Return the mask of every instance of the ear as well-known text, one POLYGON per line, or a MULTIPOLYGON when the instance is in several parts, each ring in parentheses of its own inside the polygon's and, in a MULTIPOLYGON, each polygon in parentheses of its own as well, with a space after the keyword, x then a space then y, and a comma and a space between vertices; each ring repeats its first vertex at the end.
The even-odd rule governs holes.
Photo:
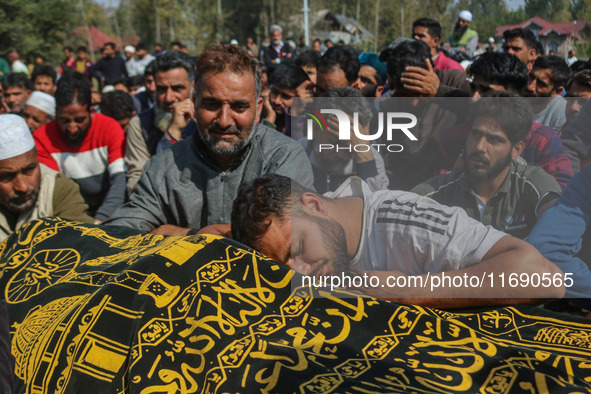
POLYGON ((382 96, 384 90, 384 86, 379 86, 376 88, 376 92, 375 97, 379 97, 378 98, 382 96))
POLYGON ((436 47, 438 47, 440 42, 440 38, 438 37, 434 37, 433 39, 432 37, 433 42, 434 42, 436 47))
POLYGON ((522 141, 519 142, 513 146, 512 151, 512 160, 514 160, 518 158, 521 154, 523 150, 524 146, 524 142, 522 141))
POLYGON ((319 196, 313 193, 307 192, 300 197, 300 201, 302 205, 304 212, 310 215, 317 216, 327 216, 328 212, 327 206, 324 200, 319 196))
POLYGON ((554 90, 552 94, 552 97, 559 96, 561 96, 563 91, 564 90, 565 90, 563 86, 559 86, 555 89, 554 90))

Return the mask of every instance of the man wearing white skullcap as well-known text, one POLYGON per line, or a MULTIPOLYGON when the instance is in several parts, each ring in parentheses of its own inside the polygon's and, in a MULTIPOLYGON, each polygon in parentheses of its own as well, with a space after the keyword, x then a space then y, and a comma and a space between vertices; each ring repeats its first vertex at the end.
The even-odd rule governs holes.
POLYGON ((43 125, 55 118, 55 110, 56 104, 55 99, 52 95, 39 91, 34 91, 29 98, 26 103, 25 109, 22 115, 26 122, 31 132, 31 133, 43 125))
POLYGON ((476 31, 469 28, 472 20, 472 16, 471 12, 467 10, 464 10, 459 13, 458 19, 455 25, 448 42, 444 45, 444 49, 446 49, 451 57, 458 62, 465 60, 469 60, 473 57, 478 45, 478 35, 476 31))
POLYGON ((17 230, 24 224, 34 219, 49 216, 58 216, 73 220, 88 222, 94 221, 85 212, 88 207, 80 194, 78 186, 75 182, 38 162, 34 139, 25 121, 17 115, 7 114, 0 116, 0 242, 17 230))

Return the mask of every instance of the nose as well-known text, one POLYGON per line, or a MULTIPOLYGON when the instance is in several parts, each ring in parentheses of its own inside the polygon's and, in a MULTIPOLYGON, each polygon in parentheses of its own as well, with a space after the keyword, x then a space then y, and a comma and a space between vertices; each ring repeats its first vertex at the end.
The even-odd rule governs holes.
POLYGON ((233 123, 233 119, 231 113, 230 114, 231 110, 230 111, 229 105, 225 104, 221 106, 221 107, 218 114, 218 118, 217 121, 219 126, 224 129, 231 127, 233 123))
POLYGON ((34 121, 33 121, 30 116, 26 121, 27 125, 32 132, 36 130, 36 125, 34 121))
POLYGON ((486 139, 483 135, 477 142, 476 147, 475 145, 475 150, 479 152, 484 152, 486 147, 486 139))
POLYGON ((174 92, 172 89, 168 88, 166 92, 166 94, 165 99, 167 103, 172 103, 175 101, 175 97, 174 92))
POLYGON ((534 79, 530 79, 528 82, 527 89, 532 92, 535 92, 536 86, 536 80, 534 79))
POLYGON ((355 82, 352 85, 352 87, 356 89, 361 90, 362 86, 361 85, 361 79, 359 78, 357 78, 355 82))
POLYGON ((13 188, 15 192, 24 193, 28 192, 29 188, 29 186, 27 182, 26 181, 25 176, 19 173, 15 177, 13 181, 13 188))
POLYGON ((290 268, 295 271, 303 275, 309 275, 312 271, 312 267, 311 265, 306 263, 300 259, 291 259, 290 262, 290 268))

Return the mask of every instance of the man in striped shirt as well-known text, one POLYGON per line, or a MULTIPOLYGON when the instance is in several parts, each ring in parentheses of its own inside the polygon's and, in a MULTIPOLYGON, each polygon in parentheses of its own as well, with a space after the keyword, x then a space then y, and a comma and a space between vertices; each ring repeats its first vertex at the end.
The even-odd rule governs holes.
POLYGON ((35 131, 34 136, 39 162, 73 179, 80 187, 80 191, 89 207, 88 214, 93 217, 97 223, 104 221, 124 202, 126 177, 124 160, 125 138, 121 127, 117 121, 109 117, 91 111, 91 91, 88 79, 79 73, 60 78, 56 92, 56 118, 35 131))
POLYGON ((373 192, 360 178, 352 177, 333 193, 320 196, 285 177, 274 175, 267 175, 240 186, 232 211, 232 236, 237 240, 288 266, 301 274, 313 277, 337 276, 349 271, 380 278, 381 286, 366 286, 358 289, 369 295, 404 302, 444 308, 540 302, 538 298, 563 297, 564 286, 540 287, 530 286, 505 288, 500 292, 501 284, 490 280, 482 280, 476 290, 471 284, 430 288, 418 286, 395 287, 388 284, 401 282, 396 278, 405 277, 421 281, 450 278, 450 283, 457 283, 464 277, 493 278, 498 279, 500 275, 562 275, 561 271, 527 243, 469 218, 461 208, 440 205, 430 199, 409 192, 388 190, 373 192))

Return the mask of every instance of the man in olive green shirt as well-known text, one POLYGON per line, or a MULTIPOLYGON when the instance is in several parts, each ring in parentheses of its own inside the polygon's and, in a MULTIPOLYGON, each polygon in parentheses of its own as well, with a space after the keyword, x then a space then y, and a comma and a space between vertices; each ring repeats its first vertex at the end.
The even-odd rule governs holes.
POLYGON ((9 114, 0 116, 0 242, 23 225, 31 220, 48 216, 58 216, 68 219, 86 222, 94 221, 85 212, 88 207, 84 201, 75 182, 38 162, 34 141, 27 125, 21 117, 9 114))
POLYGON ((471 127, 464 147, 462 168, 430 179, 416 186, 412 191, 429 197, 442 204, 461 207, 473 218, 518 238, 526 238, 539 217, 560 195, 561 188, 554 178, 538 167, 529 166, 520 156, 523 146, 531 125, 532 113, 527 102, 516 97, 494 97, 479 100, 470 111, 470 119, 468 123, 471 127))

